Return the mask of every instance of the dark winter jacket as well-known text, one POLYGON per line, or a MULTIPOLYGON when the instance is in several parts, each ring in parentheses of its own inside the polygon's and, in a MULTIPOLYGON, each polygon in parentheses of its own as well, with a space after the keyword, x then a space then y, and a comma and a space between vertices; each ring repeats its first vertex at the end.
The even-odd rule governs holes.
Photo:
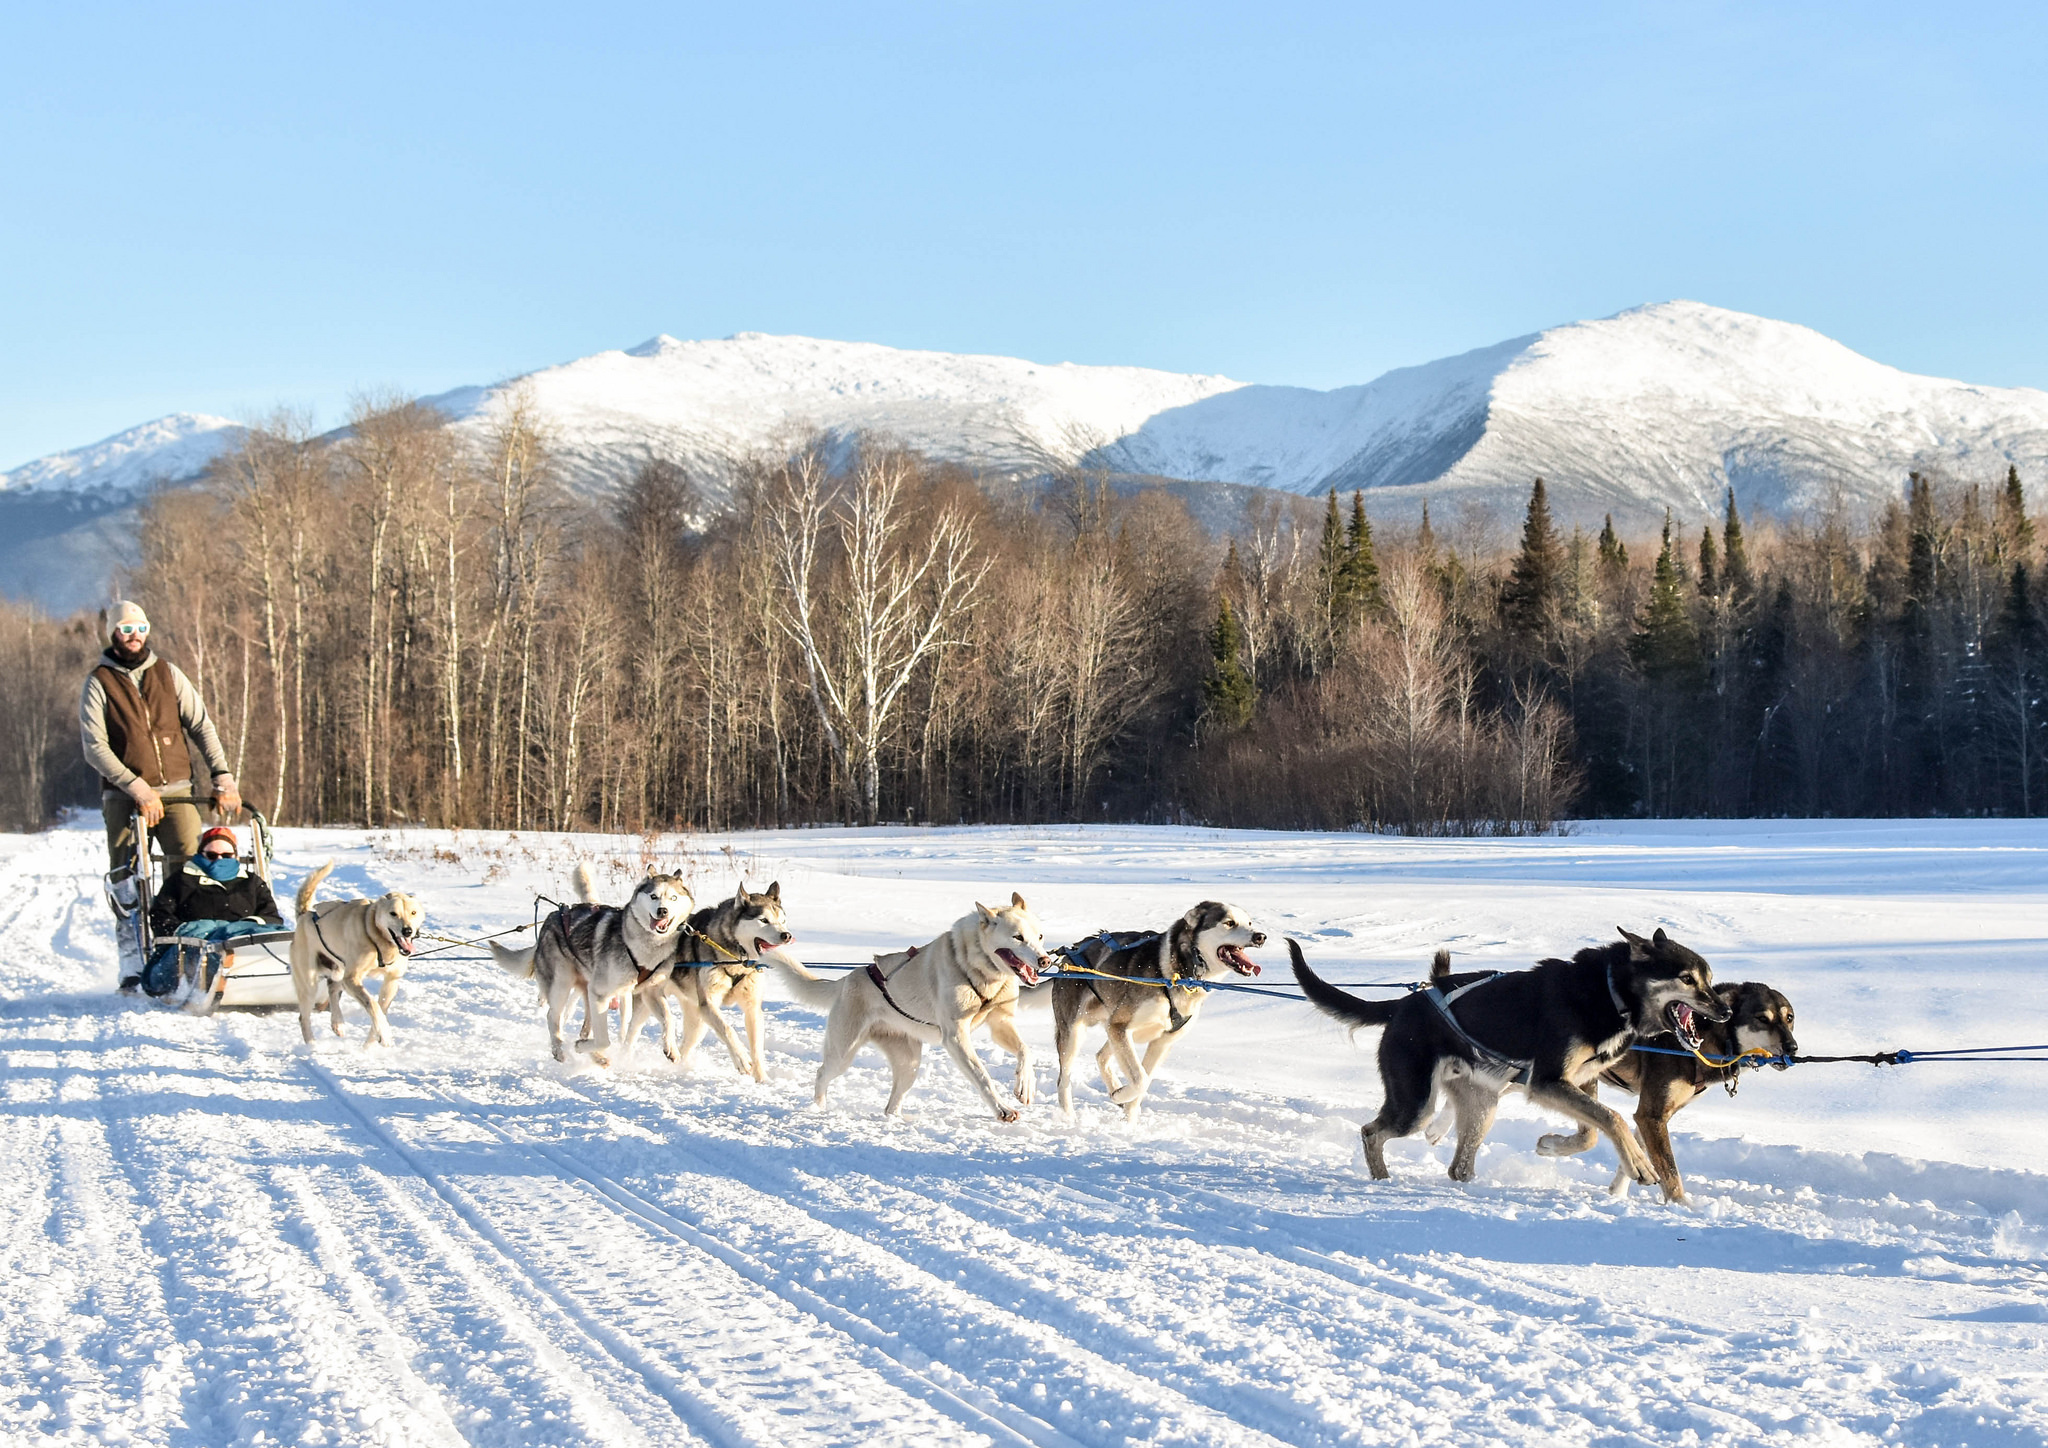
POLYGON ((282 921, 269 885, 246 870, 234 880, 223 884, 206 875, 192 860, 172 874, 154 900, 151 915, 152 932, 161 935, 173 934, 179 924, 190 921, 260 919, 274 924, 282 921))

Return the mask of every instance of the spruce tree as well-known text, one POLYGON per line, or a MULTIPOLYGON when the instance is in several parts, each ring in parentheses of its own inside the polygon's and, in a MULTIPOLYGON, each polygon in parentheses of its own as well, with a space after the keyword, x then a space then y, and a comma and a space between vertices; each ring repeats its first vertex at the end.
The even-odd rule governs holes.
POLYGON ((1356 609, 1373 610, 1380 604, 1380 579, 1371 526, 1364 507, 1361 491, 1354 491, 1351 514, 1346 536, 1343 592, 1349 606, 1356 609))
POLYGON ((1711 526, 1706 526, 1703 530, 1698 553, 1698 573, 1697 586, 1702 597, 1715 597, 1719 591, 1718 575, 1719 567, 1711 526))
POLYGON ((1535 479, 1525 519, 1522 544, 1502 594, 1502 617, 1511 629, 1529 639, 1539 639, 1554 621, 1563 572, 1563 550, 1552 522, 1543 479, 1535 479))
POLYGON ((1722 578, 1726 589, 1737 597, 1746 597, 1753 591, 1754 585, 1748 563, 1742 526, 1731 486, 1727 491, 1724 521, 1722 578))
POLYGON ((1241 658, 1244 636, 1226 595, 1220 599, 1217 617, 1210 633, 1211 665, 1202 685, 1206 717, 1213 727, 1234 731, 1249 723, 1255 710, 1255 689, 1242 664, 1241 658))
POLYGON ((1341 626, 1351 612, 1351 601, 1348 593, 1347 556, 1344 527, 1334 487, 1329 490, 1317 558, 1317 577, 1328 627, 1333 630, 1341 626))
POLYGON ((1416 543, 1417 554, 1425 564, 1434 564, 1437 547, 1437 540, 1430 520, 1429 505, 1426 500, 1423 505, 1416 543))
POLYGON ((1661 683, 1682 684, 1697 678, 1701 667, 1699 640, 1685 595, 1683 581, 1667 524, 1663 545, 1654 568, 1651 588, 1629 645, 1631 658, 1646 677, 1661 683))
POLYGON ((1628 562, 1626 549, 1613 528, 1611 513, 1605 515, 1603 527, 1597 541, 1597 555, 1603 579, 1612 582, 1617 581, 1626 574, 1628 562))
POLYGON ((1910 601, 1924 609, 1933 603, 1937 584, 1935 548, 1936 540, 1936 523, 1930 481, 1924 476, 1916 472, 1912 476, 1908 510, 1909 544, 1907 578, 1907 592, 1910 601))
POLYGON ((2027 514, 2024 490, 2016 466, 2009 465, 2007 477, 1997 502, 1996 515, 1999 531, 2014 556, 2023 559, 2030 557, 2034 539, 2034 528, 2027 514))

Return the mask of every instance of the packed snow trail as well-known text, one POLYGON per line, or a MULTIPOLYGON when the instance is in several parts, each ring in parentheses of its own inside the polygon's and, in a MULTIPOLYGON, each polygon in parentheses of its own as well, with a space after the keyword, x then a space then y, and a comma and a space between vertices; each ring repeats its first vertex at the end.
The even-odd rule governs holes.
MULTIPOLYGON (((98 838, 84 828, 0 839, 0 1150, 0 1440, 176 1444, 976 1444, 1783 1443, 2048 1443, 2048 1180, 2041 1157, 2048 1067, 1815 1067, 1758 1074, 1687 1109, 1675 1136, 1695 1205, 1607 1197, 1611 1151, 1561 1163, 1532 1155, 1543 1118, 1511 1100, 1468 1187, 1444 1180, 1446 1150, 1401 1142, 1392 1183, 1364 1178, 1355 1132, 1378 1098, 1368 1052, 1294 1002, 1213 997, 1134 1126, 1084 1077, 1072 1123, 1052 1106, 1048 1017, 1026 1014, 1041 1098, 1014 1127, 993 1122, 953 1066, 931 1052, 903 1121, 881 1118, 887 1072, 865 1054, 821 1112, 808 1102, 822 1018, 787 1001, 769 1005, 770 1082, 739 1078, 713 1040, 684 1075, 646 1040, 633 1070, 565 1069, 549 1059, 532 987, 457 952, 418 961, 394 1012, 395 1049, 365 1052, 362 1015, 308 1052, 291 1013, 196 1017, 112 994, 113 935, 97 892, 98 838)), ((1345 979, 1404 978, 1443 940, 1465 961, 1510 964, 1659 922, 1708 954, 1722 979, 1765 978, 1791 994, 1809 1050, 2047 1038, 2048 827, 1930 825, 1598 830, 1559 840, 1452 842, 1132 829, 811 831, 669 841, 709 901, 734 878, 781 879, 802 951, 825 960, 929 938, 974 901, 1021 888, 1058 941, 1104 926, 1158 925, 1204 896, 1232 899, 1345 979)), ((284 832, 280 887, 333 854, 340 891, 415 890, 435 931, 463 937, 520 922, 581 854, 637 873, 641 840, 284 832)))

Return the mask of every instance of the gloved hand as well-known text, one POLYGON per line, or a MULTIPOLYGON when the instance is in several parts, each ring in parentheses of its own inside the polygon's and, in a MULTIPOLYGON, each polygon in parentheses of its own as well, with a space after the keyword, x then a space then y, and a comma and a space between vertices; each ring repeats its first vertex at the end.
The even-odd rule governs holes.
POLYGON ((138 777, 125 787, 140 815, 145 829, 154 829, 164 819, 164 808, 160 797, 154 788, 138 777))
POLYGON ((217 816, 224 822, 231 822, 234 815, 242 809, 243 801, 234 776, 226 774, 215 777, 213 803, 217 816))

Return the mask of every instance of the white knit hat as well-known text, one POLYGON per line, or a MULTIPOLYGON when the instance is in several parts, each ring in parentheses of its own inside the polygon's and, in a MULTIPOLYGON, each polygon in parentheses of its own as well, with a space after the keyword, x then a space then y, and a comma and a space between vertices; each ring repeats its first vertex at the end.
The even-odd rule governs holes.
POLYGON ((108 613, 108 635, 111 639, 117 626, 126 623, 138 623, 147 626, 149 621, 143 608, 136 602, 124 599, 115 603, 108 613))

